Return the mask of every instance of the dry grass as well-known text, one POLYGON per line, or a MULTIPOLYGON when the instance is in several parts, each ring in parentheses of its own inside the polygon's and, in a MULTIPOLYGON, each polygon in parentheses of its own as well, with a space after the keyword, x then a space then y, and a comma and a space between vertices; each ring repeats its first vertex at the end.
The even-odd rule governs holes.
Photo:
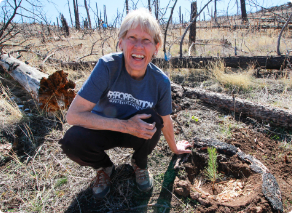
MULTIPOLYGON (((87 61, 96 61, 100 57, 105 54, 111 53, 116 51, 118 29, 107 30, 83 31, 77 31, 71 28, 70 37, 64 37, 61 31, 54 30, 51 35, 40 34, 36 33, 30 36, 31 32, 40 32, 39 25, 32 25, 25 28, 27 36, 19 35, 11 43, 19 42, 27 40, 20 46, 35 52, 22 53, 22 59, 29 62, 34 65, 43 63, 43 59, 34 53, 37 51, 44 56, 48 56, 65 61, 76 61, 80 60, 87 61)), ((257 55, 276 55, 276 45, 280 30, 275 30, 271 29, 265 30, 239 29, 235 30, 225 29, 217 29, 207 28, 207 29, 197 29, 196 46, 196 56, 234 56, 235 40, 238 55, 252 56, 257 55)), ((171 26, 168 31, 166 46, 167 51, 174 57, 179 55, 181 37, 185 29, 173 29, 171 26)), ((281 52, 285 54, 292 44, 291 33, 286 30, 283 35, 281 45, 281 52)), ((183 55, 187 56, 189 52, 188 41, 188 32, 185 37, 182 49, 183 55)), ((18 50, 22 48, 17 46, 11 47, 12 46, 4 47, 4 51, 18 50)), ((158 57, 164 57, 162 47, 158 53, 158 57)))
POLYGON ((291 76, 289 80, 289 78, 285 78, 281 79, 283 83, 285 86, 285 91, 287 91, 287 89, 292 89, 292 78, 291 76))
MULTIPOLYGON (((1 210, 32 212, 64 212, 62 205, 68 198, 74 201, 74 194, 86 187, 92 176, 87 172, 82 169, 68 167, 66 158, 60 154, 60 150, 57 144, 52 144, 51 143, 40 145, 33 156, 25 155, 25 162, 13 152, 7 155, 11 159, 1 171, 1 204, 1 210), (88 177, 76 177, 69 171, 73 169, 77 171, 82 171, 88 177), (14 170, 9 169, 14 167, 14 170)), ((53 138, 48 138, 49 141, 53 138)))
POLYGON ((292 97, 291 88, 292 90, 291 83, 291 79, 271 79, 267 78, 267 79, 263 78, 265 79, 254 79, 253 81, 255 86, 254 86, 253 90, 251 90, 247 93, 242 95, 241 97, 252 101, 256 103, 259 103, 265 105, 271 105, 269 106, 285 109, 291 111, 292 111, 292 97))
POLYGON ((209 64, 209 68, 211 72, 213 77, 223 86, 231 88, 236 87, 243 90, 246 90, 252 86, 252 75, 254 71, 254 69, 253 68, 249 68, 249 69, 245 71, 241 71, 234 73, 226 73, 227 69, 225 67, 224 62, 219 60, 219 61, 214 62, 209 64))
POLYGON ((10 126, 18 123, 22 119, 23 115, 18 106, 15 102, 13 97, 9 89, 9 88, 4 87, 0 80, 0 94, 1 92, 0 101, 0 127, 1 129, 6 128, 10 126))

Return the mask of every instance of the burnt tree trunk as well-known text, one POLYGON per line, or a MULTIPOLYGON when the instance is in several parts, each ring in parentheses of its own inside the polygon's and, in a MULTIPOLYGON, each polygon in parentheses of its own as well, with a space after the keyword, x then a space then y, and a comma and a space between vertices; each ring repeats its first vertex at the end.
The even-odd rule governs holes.
POLYGON ((125 0, 126 8, 126 14, 128 14, 129 13, 128 0, 125 0))
POLYGON ((198 14, 191 20, 189 25, 187 26, 183 35, 182 36, 180 44, 180 58, 182 58, 182 46, 184 38, 191 25, 194 21, 196 21, 197 18, 201 13, 208 5, 209 4, 211 4, 209 3, 213 1, 211 0, 209 0, 207 4, 205 4, 198 14))
POLYGON ((65 37, 68 37, 70 34, 69 27, 67 22, 66 19, 65 19, 63 14, 60 14, 60 18, 62 26, 62 30, 64 31, 65 35, 65 37))
POLYGON ((67 0, 68 4, 69 14, 70 14, 71 26, 73 27, 74 26, 73 23, 71 12, 69 1, 70 0, 67 0))
POLYGON ((247 17, 246 8, 245 0, 240 0, 241 4, 241 10, 242 20, 244 23, 248 21, 247 17))
POLYGON ((75 27, 78 31, 80 28, 79 13, 78 10, 78 4, 77 0, 73 0, 74 13, 75 17, 75 27))
MULTIPOLYGON (((222 60, 224 63, 226 67, 237 68, 246 68, 250 65, 254 65, 256 69, 256 67, 263 67, 267 69, 282 69, 286 67, 290 62, 292 58, 291 56, 278 56, 274 57, 260 56, 249 57, 243 56, 236 56, 232 57, 206 57, 202 58, 200 57, 172 57, 169 62, 172 67, 177 68, 201 68, 206 66, 210 62, 218 60, 222 60)), ((163 58, 155 58, 151 61, 158 66, 161 66, 161 64, 165 63, 163 58)))
POLYGON ((180 24, 182 24, 181 13, 181 5, 179 8, 179 16, 180 24))
POLYGON ((148 0, 148 8, 151 14, 151 0, 148 0))
POLYGON ((218 24, 217 19, 217 0, 214 0, 214 19, 216 24, 218 24))
POLYGON ((229 110, 238 114, 238 115, 251 117, 261 122, 265 122, 273 125, 280 126, 287 128, 292 128, 292 116, 291 112, 283 109, 275 108, 258 104, 245 100, 238 98, 234 98, 234 97, 223 94, 212 92, 205 90, 185 87, 183 88, 179 85, 173 83, 171 85, 173 93, 177 93, 181 95, 181 96, 185 96, 189 98, 197 98, 207 103, 220 108, 229 110))
MULTIPOLYGON (((190 51, 192 54, 190 55, 194 55, 196 50, 195 49, 195 45, 192 44, 196 42, 196 20, 194 20, 191 25, 190 27, 189 38, 189 43, 190 51)), ((196 1, 191 3, 191 15, 190 20, 193 20, 197 15, 197 3, 196 1)))
POLYGON ((75 89, 75 83, 67 79, 68 74, 62 71, 57 71, 51 75, 46 74, 41 72, 35 68, 28 65, 23 62, 16 59, 6 54, 2 54, 0 60, 0 69, 2 69, 15 79, 27 92, 31 94, 34 99, 40 104, 40 108, 49 111, 54 111, 62 109, 68 108, 75 96, 74 87, 75 89))
POLYGON ((155 0, 155 16, 157 21, 159 18, 159 2, 158 1, 160 0, 155 0))
POLYGON ((87 15, 88 21, 88 26, 90 30, 91 28, 91 21, 89 11, 87 4, 87 2, 88 1, 84 0, 84 3, 87 15))
POLYGON ((97 23, 96 27, 98 27, 99 29, 100 24, 100 20, 98 14, 98 6, 96 2, 96 9, 97 13, 96 11, 97 17, 97 23))

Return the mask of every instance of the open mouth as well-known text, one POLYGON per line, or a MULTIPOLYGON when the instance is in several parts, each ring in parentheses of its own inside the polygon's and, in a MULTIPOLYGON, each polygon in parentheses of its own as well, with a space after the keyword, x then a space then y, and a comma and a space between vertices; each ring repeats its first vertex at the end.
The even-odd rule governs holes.
POLYGON ((144 55, 132 54, 132 58, 136 60, 143 60, 145 56, 144 55))

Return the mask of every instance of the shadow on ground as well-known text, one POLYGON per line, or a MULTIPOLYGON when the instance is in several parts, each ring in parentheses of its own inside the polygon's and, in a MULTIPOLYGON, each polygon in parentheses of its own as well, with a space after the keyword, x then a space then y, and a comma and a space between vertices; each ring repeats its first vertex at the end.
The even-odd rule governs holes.
POLYGON ((158 198, 153 197, 153 189, 148 192, 142 192, 138 190, 135 181, 135 177, 133 168, 128 164, 123 164, 118 166, 113 174, 111 190, 109 194, 105 198, 101 200, 97 200, 93 197, 92 192, 90 187, 80 192, 72 202, 68 208, 65 212, 67 213, 78 212, 147 212, 151 208, 155 212, 169 212, 169 208, 165 208, 171 206, 172 195, 171 190, 172 192, 173 183, 176 175, 174 170, 172 161, 171 161, 165 174, 164 179, 162 185, 163 186, 158 198), (147 204, 152 203, 149 205, 147 204))
MULTIPOLYGON (((93 197, 92 192, 90 187, 84 190, 79 193, 65 212, 67 213, 76 212, 128 212, 135 206, 146 205, 152 195, 152 190, 148 192, 144 193, 139 191, 136 186, 135 181, 134 171, 132 167, 128 164, 122 164, 116 168, 112 178, 112 185, 109 193, 105 198, 101 200, 97 200, 93 197)), ((130 212, 135 212, 134 208, 133 211, 130 212)), ((141 212, 141 209, 138 210, 141 212)))

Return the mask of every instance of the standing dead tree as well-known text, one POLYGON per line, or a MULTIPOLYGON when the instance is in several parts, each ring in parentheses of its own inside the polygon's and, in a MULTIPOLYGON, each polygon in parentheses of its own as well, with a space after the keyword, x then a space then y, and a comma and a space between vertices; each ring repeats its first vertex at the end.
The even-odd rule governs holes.
POLYGON ((184 38, 187 32, 191 26, 194 21, 196 21, 197 18, 201 13, 212 1, 213 0, 209 0, 207 4, 205 4, 205 5, 196 16, 192 19, 190 23, 186 29, 182 37, 180 44, 180 58, 182 58, 182 46, 184 38))
POLYGON ((103 5, 104 9, 104 23, 108 24, 107 19, 106 5, 103 5))
MULTIPOLYGON (((195 53, 195 49, 194 44, 196 41, 196 19, 190 24, 189 41, 190 50, 189 52, 195 53)), ((197 3, 196 1, 191 3, 191 15, 190 20, 191 20, 197 16, 197 3)))
POLYGON ((65 32, 65 36, 68 37, 70 35, 69 28, 68 24, 67 23, 66 19, 65 19, 63 14, 60 14, 60 18, 62 26, 62 30, 65 32))
POLYGON ((130 13, 129 12, 128 0, 125 0, 126 8, 126 14, 130 13))
POLYGON ((242 20, 245 24, 248 20, 247 17, 246 7, 245 0, 240 0, 241 2, 241 12, 242 20))
POLYGON ((14 32, 16 25, 14 24, 12 24, 12 19, 13 20, 17 13, 17 11, 20 6, 22 2, 22 0, 20 0, 18 3, 17 0, 15 0, 13 1, 14 5, 12 7, 12 4, 8 4, 8 2, 5 2, 5 6, 2 7, 4 14, 3 24, 0 24, 1 28, 0 29, 0 45, 11 39, 19 33, 19 31, 14 32), (12 9, 12 13, 11 11, 12 9))
POLYGON ((219 23, 217 21, 217 0, 214 0, 214 17, 215 23, 219 23))
POLYGON ((154 0, 155 2, 155 15, 157 21, 159 18, 159 0, 154 0))
POLYGON ((179 16, 180 24, 182 24, 181 13, 181 5, 179 8, 179 16))
POLYGON ((148 0, 148 8, 151 13, 151 0, 148 0))
POLYGON ((78 31, 80 28, 79 13, 78 8, 78 4, 77 0, 73 0, 74 13, 75 17, 75 27, 78 31))
POLYGON ((68 4, 69 13, 70 15, 71 25, 73 28, 73 22, 71 12, 69 1, 70 0, 67 0, 68 4))
POLYGON ((88 26, 90 30, 91 28, 91 21, 88 7, 87 2, 88 1, 84 0, 84 3, 87 15, 88 21, 88 26))
POLYGON ((98 6, 96 2, 96 15, 97 19, 96 20, 97 22, 96 27, 99 27, 100 23, 100 19, 98 15, 98 6))

